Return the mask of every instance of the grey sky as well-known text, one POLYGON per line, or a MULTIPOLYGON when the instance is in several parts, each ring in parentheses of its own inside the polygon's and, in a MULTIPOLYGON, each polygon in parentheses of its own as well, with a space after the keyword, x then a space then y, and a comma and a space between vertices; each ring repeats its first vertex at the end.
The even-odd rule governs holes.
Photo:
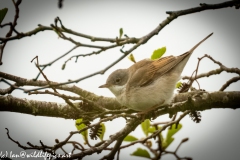
MULTIPOLYGON (((64 5, 62 10, 57 8, 57 1, 38 1, 24 0, 20 6, 20 17, 18 21, 17 30, 22 32, 26 32, 35 28, 40 24, 48 26, 54 22, 54 18, 59 16, 63 22, 65 26, 82 33, 100 37, 114 37, 118 36, 118 32, 121 27, 128 36, 142 37, 151 31, 167 17, 166 11, 172 11, 190 8, 197 6, 205 1, 171 1, 167 0, 159 1, 112 1, 108 0, 96 1, 64 1, 64 5)), ((240 43, 239 21, 240 11, 232 8, 211 10, 184 16, 175 20, 163 29, 158 35, 153 37, 150 41, 137 49, 133 53, 137 61, 151 56, 152 51, 165 45, 167 49, 166 55, 178 55, 185 52, 210 33, 215 33, 195 51, 185 69, 182 75, 190 75, 196 66, 198 57, 208 54, 228 67, 240 67, 239 58, 240 43)), ((183 128, 180 132, 175 135, 175 140, 168 150, 174 150, 181 140, 186 137, 190 137, 189 141, 183 144, 179 151, 179 156, 188 156, 194 158, 194 160, 226 160, 224 159, 234 160, 239 157, 240 141, 238 137, 240 133, 240 128, 238 123, 240 120, 240 110, 218 109, 202 112, 202 121, 199 125, 195 123, 187 116, 182 120, 183 128)), ((9 128, 12 137, 23 144, 30 142, 39 146, 39 139, 49 145, 54 144, 55 139, 63 140, 67 136, 70 131, 76 130, 74 124, 74 120, 67 120, 59 118, 54 118, 38 117, 16 113, 0 112, 0 151, 12 151, 16 153, 22 151, 7 138, 5 127, 9 128)), ((6 47, 3 58, 3 64, 0 68, 1 71, 16 75, 25 78, 33 78, 38 74, 37 69, 31 61, 37 54, 41 64, 46 63, 61 55, 71 49, 73 45, 57 37, 56 33, 47 31, 36 35, 19 40, 9 42, 6 47)), ((113 49, 96 56, 79 58, 78 63, 74 63, 75 60, 68 62, 65 71, 61 70, 62 65, 67 58, 76 54, 90 53, 93 49, 80 48, 45 70, 45 73, 51 81, 65 82, 69 79, 76 79, 104 68, 117 58, 123 54, 117 49, 113 49)), ((133 63, 126 58, 102 75, 99 75, 80 82, 76 85, 99 95, 108 96, 113 96, 110 91, 98 88, 98 86, 104 83, 108 75, 116 69, 129 67, 133 63)), ((201 87, 209 91, 215 91, 219 89, 223 83, 236 75, 223 73, 220 75, 200 80, 201 87)), ((35 95, 29 96, 19 91, 14 91, 13 96, 31 99, 60 102, 65 102, 56 97, 35 95)), ((123 120, 119 119, 115 121, 107 123, 107 131, 106 138, 125 125, 123 120)), ((5 7, 10 8, 4 22, 12 21, 14 14, 14 8, 10 0, 0 0, 0 9, 5 7)), ((219 67, 208 60, 204 60, 200 67, 200 73, 219 67)), ((130 149, 121 150, 121 159, 139 159, 128 155, 134 151, 135 146, 130 149)), ((140 138, 144 136, 140 128, 137 128, 132 134, 140 138)), ((227 90, 240 90, 240 82, 231 85, 227 90)), ((5 36, 7 29, 0 29, 0 37, 5 36)), ((99 155, 94 155, 94 157, 87 157, 83 159, 98 159, 99 155)), ((162 116, 157 119, 165 121, 169 116, 162 116)), ((74 140, 82 140, 82 136, 74 137, 74 140)), ((0 89, 5 88, 6 84, 0 83, 0 89)), ((89 41, 78 38, 81 42, 89 43, 89 41)), ((172 157, 164 157, 163 160, 167 160, 172 159, 172 157)), ((214 0, 210 3, 215 3, 224 2, 214 0)))

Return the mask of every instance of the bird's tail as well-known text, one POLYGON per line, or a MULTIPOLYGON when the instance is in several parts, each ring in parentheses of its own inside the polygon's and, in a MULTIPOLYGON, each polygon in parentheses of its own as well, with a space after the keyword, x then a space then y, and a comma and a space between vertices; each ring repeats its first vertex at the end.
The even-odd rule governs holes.
POLYGON ((189 51, 190 54, 202 43, 207 39, 213 34, 213 32, 210 34, 202 40, 191 49, 189 51))

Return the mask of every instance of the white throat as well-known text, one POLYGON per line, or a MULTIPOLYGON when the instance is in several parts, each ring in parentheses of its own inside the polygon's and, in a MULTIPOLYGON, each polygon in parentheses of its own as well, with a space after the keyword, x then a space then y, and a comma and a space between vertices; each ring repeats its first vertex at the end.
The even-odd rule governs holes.
POLYGON ((118 86, 120 85, 114 85, 110 87, 109 86, 109 90, 117 97, 121 96, 121 94, 125 91, 126 87, 126 85, 118 86))

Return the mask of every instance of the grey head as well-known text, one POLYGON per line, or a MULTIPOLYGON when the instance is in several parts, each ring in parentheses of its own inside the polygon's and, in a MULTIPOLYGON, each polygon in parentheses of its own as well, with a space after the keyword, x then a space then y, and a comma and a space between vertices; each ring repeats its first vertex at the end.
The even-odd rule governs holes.
POLYGON ((116 96, 117 96, 122 93, 122 92, 126 87, 127 82, 129 78, 128 69, 119 69, 110 74, 106 82, 107 83, 98 87, 101 88, 107 88, 116 96))

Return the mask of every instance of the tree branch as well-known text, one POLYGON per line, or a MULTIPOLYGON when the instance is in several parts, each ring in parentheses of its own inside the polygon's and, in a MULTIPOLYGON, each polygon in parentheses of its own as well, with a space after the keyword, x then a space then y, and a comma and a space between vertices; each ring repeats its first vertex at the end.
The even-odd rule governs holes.
MULTIPOLYGON (((191 75, 191 77, 187 76, 182 77, 183 81, 185 79, 187 79, 192 82, 195 80, 206 77, 210 77, 210 76, 219 74, 223 72, 224 71, 228 73, 234 73, 238 74, 238 76, 233 78, 232 78, 228 81, 221 87, 219 91, 223 91, 231 84, 238 81, 240 76, 240 69, 236 68, 231 68, 227 67, 218 61, 213 58, 209 55, 206 54, 200 58, 199 57, 199 61, 197 67, 198 69, 200 61, 204 59, 204 58, 208 58, 216 64, 219 65, 219 68, 214 70, 212 70, 206 73, 202 73, 198 75, 197 76, 197 72, 196 72, 196 76, 192 77, 191 75)), ((198 70, 194 70, 196 71, 198 70)))
MULTIPOLYGON (((108 98, 96 95, 75 86, 69 86, 65 84, 75 83, 99 74, 103 74, 109 69, 120 61, 133 51, 156 35, 167 25, 180 16, 211 9, 217 9, 234 6, 237 10, 240 5, 240 0, 235 0, 216 4, 202 4, 198 7, 172 12, 165 12, 170 15, 153 30, 146 35, 139 38, 129 38, 127 35, 126 38, 105 38, 95 37, 73 31, 65 27, 57 16, 55 23, 48 27, 40 25, 34 30, 24 33, 19 33, 15 28, 19 10, 16 12, 16 16, 13 23, 10 24, 10 34, 4 38, 0 38, 1 50, 2 51, 7 42, 12 40, 21 39, 38 33, 47 30, 55 31, 59 37, 72 43, 76 46, 66 53, 52 61, 43 65, 37 65, 40 72, 47 81, 33 80, 28 80, 23 78, 0 72, 0 81, 8 84, 10 87, 6 89, 0 89, 0 94, 5 95, 10 93, 16 89, 20 89, 31 94, 50 94, 64 99, 69 104, 62 104, 47 102, 22 99, 10 96, 0 96, 0 111, 5 111, 22 113, 40 116, 58 117, 70 119, 84 118, 83 124, 86 121, 91 121, 97 118, 101 118, 96 124, 89 124, 78 131, 71 132, 67 138, 63 141, 56 140, 57 145, 51 146, 47 146, 40 141, 39 147, 28 142, 27 144, 31 147, 26 147, 11 138, 7 128, 8 138, 22 148, 27 149, 37 149, 46 150, 53 155, 57 149, 62 149, 63 152, 68 153, 62 148, 65 144, 70 143, 74 145, 73 149, 79 149, 80 153, 72 154, 69 159, 82 158, 88 155, 101 152, 103 150, 109 150, 108 146, 114 142, 116 142, 115 146, 111 150, 109 154, 103 157, 103 159, 113 159, 117 151, 120 152, 120 149, 128 146, 121 146, 122 140, 146 118, 152 118, 153 116, 149 113, 143 117, 132 114, 133 112, 128 109, 123 109, 119 103, 113 98, 108 98), (49 81, 42 71, 48 66, 52 64, 71 52, 73 50, 79 47, 86 47, 99 49, 88 54, 75 55, 76 59, 80 56, 87 56, 95 54, 99 54, 105 50, 125 45, 130 43, 134 44, 131 48, 126 51, 119 50, 124 54, 103 69, 72 81, 60 83, 49 81), (93 146, 88 143, 89 148, 85 149, 80 143, 69 141, 72 136, 97 126, 102 122, 110 121, 119 117, 126 118, 127 123, 125 127, 98 145, 93 146), (114 43, 107 46, 103 46, 80 43, 67 35, 74 35, 88 39, 93 42, 100 41, 114 43), (80 96, 69 96, 59 93, 57 89, 71 92, 80 96), (40 88, 28 90, 21 88, 23 86, 36 86, 40 88), (45 88, 52 88, 55 92, 46 91, 44 92, 36 91, 45 88), (70 100, 79 100, 82 102, 73 104, 70 100), (80 112, 75 112, 73 106, 77 108, 80 112), (56 26, 59 21, 60 27, 56 26), (11 36, 12 32, 17 35, 11 36), (81 148, 77 147, 77 143, 81 148)), ((180 120, 192 111, 201 111, 216 108, 224 108, 235 109, 240 108, 240 91, 230 92, 197 92, 193 92, 181 93, 175 96, 173 100, 173 104, 156 108, 154 116, 158 116, 167 114, 174 115, 179 112, 184 112, 177 120, 173 120, 163 125, 163 127, 154 133, 142 140, 136 141, 130 144, 131 145, 138 143, 144 143, 151 138, 159 136, 159 143, 161 142, 159 134, 168 127, 174 124, 178 124, 180 120)), ((240 74, 239 69, 226 67, 219 62, 214 60, 211 56, 204 55, 220 66, 220 69, 213 73, 212 71, 204 75, 204 77, 225 71, 240 74)), ((156 154, 156 158, 160 158, 162 153, 175 155, 176 159, 185 159, 179 157, 176 153, 179 147, 187 139, 184 139, 179 145, 174 152, 161 150, 161 154, 156 154)), ((239 80, 239 76, 231 79, 224 84, 220 90, 227 88, 230 84, 239 80)), ((20 0, 14 3, 17 10, 20 0)), ((196 72, 195 80, 200 77, 196 72)), ((0 52, 0 64, 1 62, 1 56, 3 52, 0 52)), ((7 26, 6 23, 0 27, 7 26)), ((186 79, 192 80, 191 77, 186 79)), ((159 144, 159 149, 162 146, 159 144)), ((64 64, 68 62, 69 58, 64 64)))
MULTIPOLYGON (((183 93, 176 95, 173 101, 173 105, 168 108, 161 108, 157 111, 155 115, 174 114, 178 112, 182 112, 187 110, 200 111, 216 108, 224 108, 235 109, 240 108, 240 92, 238 91, 226 92, 222 92, 213 92, 212 93, 206 92, 191 92, 183 93)), ((7 96, 0 96, 0 111, 7 111, 12 112, 23 113, 38 116, 42 116, 59 117, 69 119, 77 119, 80 115, 75 113, 73 109, 69 106, 65 104, 61 104, 52 102, 47 102, 31 100, 17 98, 9 95, 7 96)), ((111 104, 118 106, 118 102, 112 98, 111 104), (116 104, 112 103, 115 101, 116 104)), ((101 106, 109 105, 108 101, 102 101, 101 106)), ((124 113, 124 110, 119 110, 120 108, 116 110, 120 113, 124 113)), ((110 111, 106 113, 115 113, 110 111)))
MULTIPOLYGON (((77 79, 72 81, 64 82, 56 84, 57 85, 63 85, 73 83, 78 83, 78 82, 91 77, 99 74, 103 74, 109 69, 120 61, 137 48, 141 45, 145 43, 155 35, 156 35, 167 25, 172 21, 180 16, 181 16, 198 12, 211 9, 218 9, 235 6, 236 6, 237 9, 240 3, 239 1, 233 0, 234 1, 223 2, 225 3, 213 4, 202 4, 198 7, 177 11, 171 11, 165 12, 170 15, 152 31, 146 35, 138 39, 134 38, 115 39, 103 38, 98 38, 91 36, 75 32, 69 29, 62 25, 61 21, 58 17, 54 24, 57 24, 57 20, 60 21, 61 27, 62 28, 60 28, 56 26, 54 28, 52 27, 46 27, 39 25, 39 27, 34 30, 27 33, 21 33, 21 35, 18 35, 14 37, 6 38, 0 38, 1 42, 6 42, 10 40, 18 39, 38 33, 39 31, 50 30, 54 30, 57 32, 65 32, 74 35, 78 35, 78 36, 90 39, 93 41, 101 41, 116 42, 118 47, 128 43, 136 43, 135 45, 128 50, 124 52, 124 55, 123 55, 116 60, 105 68, 101 70, 83 77, 77 79)), ((26 92, 47 88, 51 86, 46 86, 40 88, 29 90, 26 92)))

